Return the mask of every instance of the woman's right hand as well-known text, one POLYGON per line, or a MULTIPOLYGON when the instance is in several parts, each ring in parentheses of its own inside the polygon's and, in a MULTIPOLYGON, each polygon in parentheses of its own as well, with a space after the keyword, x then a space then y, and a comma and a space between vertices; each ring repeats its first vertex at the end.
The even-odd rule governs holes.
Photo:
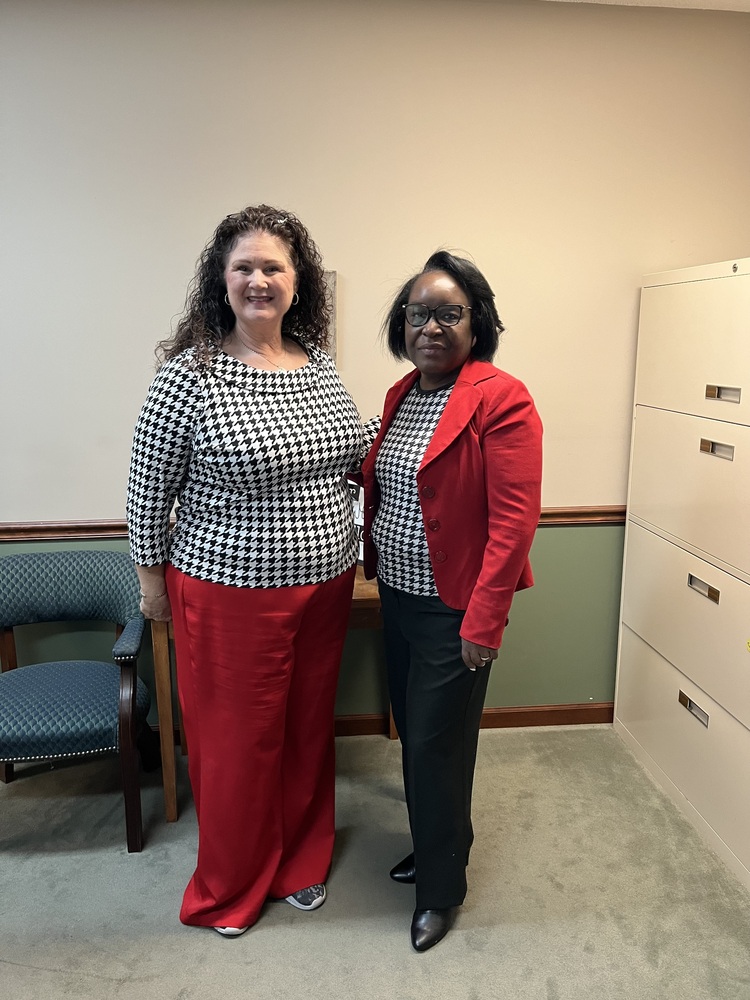
POLYGON ((140 610, 146 618, 157 621, 167 622, 172 619, 171 606, 167 592, 157 596, 141 595, 140 610))
POLYGON ((136 565, 140 591, 140 611, 146 618, 157 621, 167 622, 172 619, 171 607, 168 596, 165 578, 165 563, 150 566, 136 565))

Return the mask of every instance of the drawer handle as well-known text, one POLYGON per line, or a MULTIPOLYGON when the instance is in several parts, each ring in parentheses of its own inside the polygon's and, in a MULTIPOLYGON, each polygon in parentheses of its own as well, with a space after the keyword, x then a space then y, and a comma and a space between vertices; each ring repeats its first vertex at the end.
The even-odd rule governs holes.
POLYGON ((730 461, 733 461, 734 456, 735 446, 706 439, 700 438, 700 452, 730 461))
POLYGON ((721 591, 712 586, 691 573, 688 573, 688 586, 702 597, 706 597, 717 605, 721 596, 721 591))
POLYGON ((703 710, 680 689, 678 697, 679 702, 703 725, 708 729, 709 721, 709 715, 703 710))
POLYGON ((705 388, 705 398, 736 403, 740 403, 741 399, 741 387, 735 387, 707 384, 705 388))
POLYGON ((688 573, 687 585, 698 593, 710 600, 714 603, 718 605, 720 601, 720 590, 708 584, 692 574, 688 573))

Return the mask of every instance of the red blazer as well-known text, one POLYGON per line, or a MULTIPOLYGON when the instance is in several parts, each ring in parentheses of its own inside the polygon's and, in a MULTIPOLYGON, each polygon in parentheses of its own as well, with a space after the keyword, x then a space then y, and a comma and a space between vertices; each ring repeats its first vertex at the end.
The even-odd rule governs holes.
MULTIPOLYGON (((437 590, 441 599, 450 607, 466 611, 461 630, 462 638, 492 648, 499 648, 514 593, 534 585, 528 555, 541 511, 542 425, 527 389, 521 382, 490 363, 469 359, 463 366, 416 475, 423 521, 437 590)), ((379 490, 374 470, 379 447, 402 400, 420 376, 416 368, 393 386, 386 395, 381 428, 362 467, 365 496, 364 539, 364 569, 367 579, 376 575, 377 555, 370 531, 379 503, 379 490)))

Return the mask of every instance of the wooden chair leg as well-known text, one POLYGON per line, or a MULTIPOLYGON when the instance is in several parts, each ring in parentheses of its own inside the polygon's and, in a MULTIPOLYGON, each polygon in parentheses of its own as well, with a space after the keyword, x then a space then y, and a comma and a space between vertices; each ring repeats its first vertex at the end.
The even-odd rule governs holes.
POLYGON ((135 707, 137 677, 135 661, 120 661, 119 750, 125 812, 127 849, 130 854, 142 851, 143 838, 139 772, 139 758, 136 742, 135 707))
POLYGON ((14 780, 15 776, 13 762, 4 762, 0 764, 0 782, 4 783, 8 783, 14 780))
POLYGON ((142 811, 141 807, 140 784, 138 770, 138 755, 133 747, 126 751, 121 746, 120 759, 125 809, 127 849, 129 853, 137 853, 141 851, 143 846, 142 811))

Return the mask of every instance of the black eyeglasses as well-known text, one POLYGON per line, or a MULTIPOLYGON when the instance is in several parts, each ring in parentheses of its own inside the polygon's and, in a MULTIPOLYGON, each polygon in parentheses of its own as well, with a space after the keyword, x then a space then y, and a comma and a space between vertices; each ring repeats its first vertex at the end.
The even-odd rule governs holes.
POLYGON ((472 310, 469 306, 453 304, 445 304, 432 309, 421 303, 410 303, 401 307, 405 310, 406 319, 412 327, 418 328, 427 324, 433 315, 438 324, 445 327, 451 327, 457 325, 461 320, 464 310, 472 310))

